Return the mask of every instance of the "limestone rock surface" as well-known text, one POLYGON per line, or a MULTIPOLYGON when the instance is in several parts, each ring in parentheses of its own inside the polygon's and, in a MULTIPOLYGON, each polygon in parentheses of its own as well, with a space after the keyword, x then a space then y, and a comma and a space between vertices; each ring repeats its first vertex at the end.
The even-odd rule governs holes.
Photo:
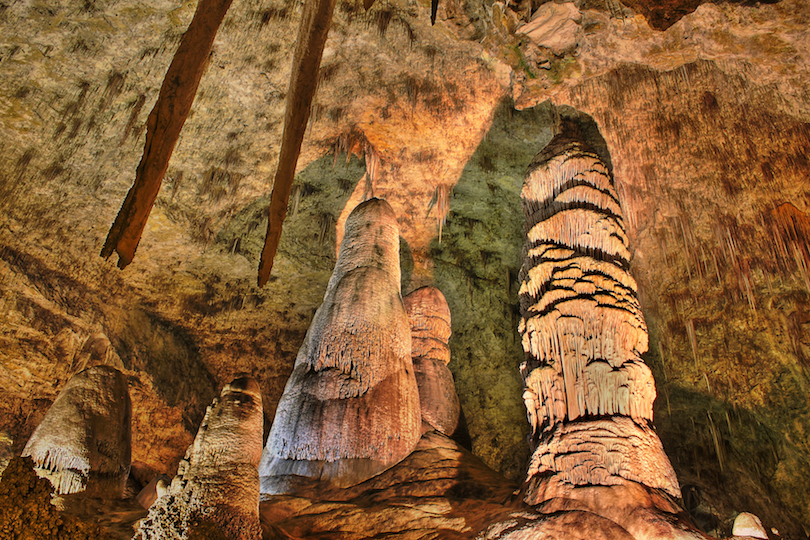
POLYGON ((109 366, 94 366, 77 373, 67 383, 23 449, 22 455, 32 457, 37 474, 50 480, 56 492, 62 494, 84 492, 88 497, 121 498, 131 463, 131 404, 126 379, 121 372, 109 366))
POLYGON ((282 493, 295 489, 292 483, 301 477, 321 479, 345 487, 361 482, 397 463, 411 452, 419 439, 421 420, 418 391, 412 365, 410 327, 400 294, 399 236, 396 218, 389 204, 382 199, 370 199, 355 208, 347 220, 338 259, 321 306, 315 314, 278 407, 260 466, 263 493, 282 493))
POLYGON ((404 296, 403 301, 411 325, 413 367, 419 392, 422 419, 435 429, 448 436, 452 436, 458 427, 461 410, 452 374, 446 365, 450 362, 450 351, 448 342, 451 332, 451 317, 448 305, 442 293, 434 287, 422 287, 404 296))
POLYGON ((224 387, 219 397, 210 406, 194 440, 169 487, 151 506, 147 517, 142 520, 134 538, 140 540, 186 539, 199 527, 212 528, 229 540, 258 540, 261 536, 258 513, 259 495, 259 479, 257 469, 262 449, 262 411, 260 390, 255 380, 248 378, 239 378, 224 387))

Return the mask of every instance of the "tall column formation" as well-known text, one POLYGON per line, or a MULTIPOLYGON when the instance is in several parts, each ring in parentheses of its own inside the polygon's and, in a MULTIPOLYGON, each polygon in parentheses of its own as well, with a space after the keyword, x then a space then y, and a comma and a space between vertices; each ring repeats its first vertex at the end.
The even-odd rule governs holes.
POLYGON ((611 173, 593 150, 582 141, 576 124, 565 122, 561 132, 530 163, 521 196, 527 223, 520 291, 521 319, 519 328, 526 357, 520 368, 525 381, 524 399, 533 432, 534 451, 527 476, 526 502, 534 505, 569 492, 577 486, 613 486, 634 482, 663 490, 676 498, 681 496, 676 476, 651 425, 655 389, 652 374, 641 358, 648 345, 648 334, 637 296, 636 284, 628 271, 630 257, 624 223, 611 173))
POLYGON ((263 493, 273 494, 294 491, 296 482, 304 478, 329 481, 341 487, 357 484, 383 471, 406 457, 414 448, 420 437, 421 418, 418 391, 412 365, 410 327, 400 294, 399 234, 396 218, 389 204, 381 199, 372 199, 357 206, 347 219, 336 266, 327 288, 323 303, 316 312, 280 401, 260 466, 263 493))
POLYGON ((107 498, 122 498, 131 463, 131 405, 126 378, 117 370, 109 366, 100 365, 88 368, 73 376, 66 384, 25 446, 21 456, 29 456, 33 459, 37 475, 49 479, 58 494, 85 493, 88 497, 107 498))
POLYGON ((438 431, 451 437, 459 426, 460 406, 452 374, 447 366, 450 361, 450 351, 448 341, 451 334, 451 314, 445 298, 437 288, 428 286, 413 291, 402 299, 410 322, 412 342, 412 360, 419 393, 422 420, 438 431))
POLYGON ((195 438, 178 468, 178 472, 168 489, 150 508, 148 516, 142 521, 134 540, 152 540, 185 539, 195 527, 215 526, 228 540, 258 540, 262 537, 259 516, 259 488, 258 465, 262 451, 263 417, 261 393, 257 382, 250 378, 239 378, 224 387, 219 395, 208 408, 195 438))

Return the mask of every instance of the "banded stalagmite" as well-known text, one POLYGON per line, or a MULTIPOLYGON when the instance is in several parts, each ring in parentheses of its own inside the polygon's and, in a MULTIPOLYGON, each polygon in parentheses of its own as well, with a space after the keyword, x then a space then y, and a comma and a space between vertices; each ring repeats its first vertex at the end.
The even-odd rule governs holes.
POLYGON ((259 487, 258 466, 262 449, 263 422, 262 401, 260 389, 255 379, 245 377, 236 379, 222 389, 221 394, 207 409, 194 441, 179 465, 177 474, 167 489, 159 489, 163 493, 150 507, 148 516, 142 520, 134 540, 178 540, 188 538, 191 531, 197 528, 216 528, 221 535, 230 540, 257 540, 261 538, 261 529, 259 521, 259 487))
POLYGON ((122 497, 131 462, 131 404, 126 377, 112 366, 98 365, 79 372, 68 381, 25 446, 22 455, 32 457, 37 475, 48 479, 58 494, 83 493, 89 497, 114 499, 122 497))
POLYGON ((450 351, 448 341, 451 334, 451 314, 444 295, 435 287, 426 286, 412 292, 402 299, 410 322, 412 341, 412 360, 419 392, 422 420, 432 428, 451 437, 459 426, 460 406, 452 374, 447 366, 450 361, 450 351))
POLYGON ((356 207, 347 219, 336 266, 327 287, 323 303, 316 312, 280 401, 260 466, 263 493, 274 494, 295 491, 297 484, 308 479, 326 481, 342 487, 359 483, 398 463, 413 450, 420 437, 421 418, 418 391, 411 359, 411 331, 400 293, 399 233, 396 218, 389 204, 381 199, 371 199, 356 207))
POLYGON ((681 497, 676 476, 651 425, 655 388, 652 373, 641 357, 648 347, 647 329, 637 296, 637 286, 630 274, 627 234, 612 175, 597 154, 581 138, 578 125, 566 120, 561 131, 530 164, 521 194, 526 223, 520 294, 521 319, 519 328, 526 357, 520 368, 525 382, 524 399, 533 432, 534 453, 530 462, 525 499, 535 505, 579 486, 612 486, 631 481, 681 497))

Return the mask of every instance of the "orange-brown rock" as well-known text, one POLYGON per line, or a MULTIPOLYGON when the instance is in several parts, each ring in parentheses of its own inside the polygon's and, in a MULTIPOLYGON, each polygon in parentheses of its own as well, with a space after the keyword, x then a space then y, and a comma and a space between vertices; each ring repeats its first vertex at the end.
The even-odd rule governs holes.
POLYGON ((193 444, 189 448, 178 469, 178 473, 167 490, 151 507, 148 515, 141 523, 135 537, 139 540, 156 540, 186 538, 194 528, 202 525, 215 529, 229 540, 258 540, 261 536, 258 513, 259 495, 259 479, 257 470, 262 448, 262 404, 260 388, 254 379, 240 377, 224 387, 219 397, 208 408, 193 444))
POLYGON ((448 341, 451 331, 451 318, 449 308, 443 294, 437 288, 428 286, 416 290, 404 297, 403 301, 411 326, 413 366, 419 391, 422 420, 441 433, 451 436, 457 430, 461 410, 452 374, 447 366, 450 360, 450 352, 448 341))
MULTIPOLYGON (((527 473, 523 499, 544 514, 582 512, 607 520, 616 531, 605 538, 699 538, 703 536, 681 521, 678 508, 658 491, 676 499, 681 495, 678 481, 657 435, 650 426, 655 390, 652 374, 641 358, 648 345, 647 329, 636 294, 636 284, 628 272, 629 255, 621 210, 610 172, 595 152, 583 142, 577 123, 564 119, 561 131, 531 163, 521 195, 527 223, 520 292, 522 317, 519 328, 527 358, 520 367, 525 381, 524 397, 533 431, 534 452, 527 473)), ((510 532, 491 531, 489 538, 549 538, 549 520, 540 519, 510 532)))
POLYGON ((233 0, 200 0, 193 18, 166 73, 157 102, 147 120, 147 134, 142 159, 137 168, 135 180, 110 230, 101 252, 102 257, 109 257, 115 250, 119 257, 118 266, 123 269, 132 261, 148 218, 157 196, 182 128, 191 110, 200 80, 207 66, 209 54, 219 27, 233 0))
POLYGON ((341 486, 350 486, 378 474, 401 460, 411 452, 419 439, 421 422, 418 391, 412 365, 410 328, 400 294, 399 237, 396 219, 387 201, 372 199, 356 207, 347 220, 339 256, 321 306, 316 312, 280 401, 261 462, 262 493, 283 493, 294 489, 294 482, 303 478, 327 480, 341 486))
POLYGON ((69 380, 27 443, 21 455, 33 458, 37 475, 49 479, 58 494, 84 493, 89 497, 121 498, 131 463, 131 404, 126 379, 122 373, 109 366, 93 366, 78 373, 69 380))
POLYGON ((376 537, 386 537, 416 540, 473 538, 491 523, 506 517, 511 511, 528 509, 514 498, 515 486, 487 467, 469 452, 441 433, 429 430, 420 440, 414 451, 401 462, 382 473, 358 485, 346 488, 337 488, 315 481, 300 486, 297 494, 264 496, 260 505, 262 522, 267 538, 340 538, 348 540, 376 537), (271 529, 277 536, 270 536, 271 529))
POLYGON ((629 416, 639 423, 651 420, 655 390, 651 372, 639 356, 647 350, 648 340, 646 326, 636 294, 636 283, 627 271, 629 255, 618 198, 609 171, 594 152, 568 134, 560 134, 535 159, 529 168, 521 196, 527 221, 527 239, 520 291, 522 316, 520 324, 524 350, 532 357, 521 367, 526 384, 525 400, 536 438, 561 423, 585 416, 629 416))

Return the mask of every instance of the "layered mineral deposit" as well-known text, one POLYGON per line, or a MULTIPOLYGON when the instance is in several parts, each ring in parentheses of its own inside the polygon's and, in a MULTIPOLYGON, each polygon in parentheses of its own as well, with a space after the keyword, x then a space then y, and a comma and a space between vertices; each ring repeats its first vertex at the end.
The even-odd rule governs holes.
POLYGON ((280 401, 261 462, 262 493, 274 494, 295 491, 295 482, 304 479, 329 481, 339 486, 349 486, 363 481, 398 463, 413 450, 420 437, 421 419, 418 390, 412 364, 410 327, 400 294, 399 234, 395 215, 387 202, 372 198, 356 207, 347 219, 336 267, 328 284, 323 303, 316 312, 280 401))
POLYGON ((447 366, 450 361, 450 352, 448 341, 451 334, 451 314, 444 295, 437 288, 428 286, 417 289, 402 299, 411 325, 412 349, 412 361, 419 391, 422 420, 434 429, 449 436, 453 435, 459 424, 460 406, 452 374, 447 366))
POLYGON ((101 365, 88 368, 73 376, 67 383, 25 446, 22 455, 32 457, 37 475, 48 479, 58 494, 84 493, 90 497, 121 499, 131 463, 131 404, 126 377, 113 367, 101 365))
POLYGON ((661 489, 676 497, 680 495, 677 479, 655 433, 649 427, 656 390, 651 372, 641 358, 648 345, 646 326, 637 297, 636 283, 629 273, 629 255, 623 218, 611 173, 596 153, 580 140, 578 125, 565 121, 560 132, 530 164, 521 196, 527 221, 520 294, 522 316, 519 327, 527 358, 520 367, 525 381, 524 398, 532 427, 535 452, 530 464, 527 502, 538 503, 546 499, 549 485, 555 492, 567 486, 616 485, 624 479, 661 489))
POLYGON ((178 472, 165 493, 154 502, 135 536, 137 540, 185 539, 196 527, 216 528, 228 540, 257 540, 262 537, 258 514, 259 502, 259 487, 258 466, 262 449, 263 418, 261 393, 257 382, 250 378, 239 378, 224 387, 219 397, 209 406, 193 443, 178 467, 178 472))

